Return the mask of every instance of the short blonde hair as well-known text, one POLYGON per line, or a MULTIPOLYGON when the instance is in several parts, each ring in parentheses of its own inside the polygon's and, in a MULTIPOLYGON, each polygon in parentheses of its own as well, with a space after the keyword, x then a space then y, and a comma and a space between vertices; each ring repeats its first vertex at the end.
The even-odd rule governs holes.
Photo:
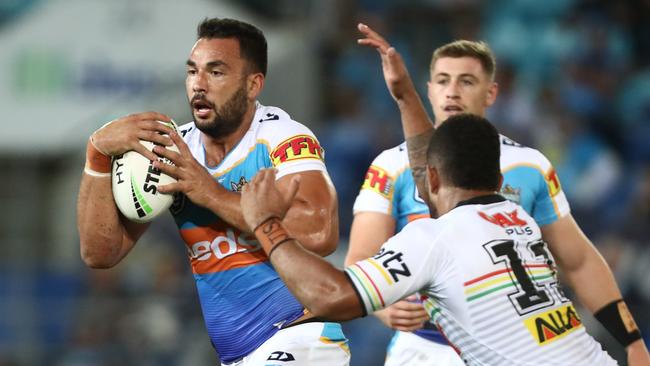
POLYGON ((435 65, 438 59, 445 57, 457 58, 464 57, 469 57, 477 59, 481 64, 484 70, 489 75, 490 80, 494 80, 496 69, 496 61, 493 53, 487 43, 480 41, 456 40, 456 41, 446 44, 436 49, 433 54, 430 66, 430 71, 433 71, 435 65))

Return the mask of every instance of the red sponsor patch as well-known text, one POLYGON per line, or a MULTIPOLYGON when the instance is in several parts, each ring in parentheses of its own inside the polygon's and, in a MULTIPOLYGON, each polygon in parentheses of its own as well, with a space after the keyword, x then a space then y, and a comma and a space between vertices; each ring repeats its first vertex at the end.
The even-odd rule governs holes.
POLYGON ((547 174, 545 177, 551 198, 558 194, 561 190, 561 186, 559 178, 556 172, 552 167, 551 169, 547 174))
POLYGON ((523 226, 527 225, 526 221, 519 218, 516 210, 511 212, 498 213, 491 215, 479 211, 478 214, 480 217, 490 222, 491 223, 502 227, 523 226))
POLYGON ((386 171, 379 167, 371 165, 368 170, 366 174, 362 189, 368 189, 373 191, 385 197, 385 198, 389 198, 393 187, 393 182, 391 178, 386 171))
POLYGON ((305 135, 297 135, 283 141, 271 152, 270 156, 274 167, 286 162, 304 159, 324 160, 324 153, 322 148, 318 142, 313 136, 305 135))

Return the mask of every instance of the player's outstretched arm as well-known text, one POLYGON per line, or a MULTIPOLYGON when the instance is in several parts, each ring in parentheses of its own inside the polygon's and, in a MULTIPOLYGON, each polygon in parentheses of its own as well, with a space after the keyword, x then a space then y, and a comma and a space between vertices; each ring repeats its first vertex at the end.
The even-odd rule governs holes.
POLYGON ((313 315, 331 320, 349 320, 363 315, 363 309, 354 289, 344 273, 317 255, 303 248, 299 240, 290 237, 283 225, 282 217, 288 216, 287 212, 291 207, 300 186, 306 184, 299 175, 290 179, 286 189, 280 190, 275 181, 275 171, 271 169, 263 169, 243 189, 241 203, 243 213, 247 223, 254 231, 276 270, 293 294, 313 315))
MULTIPOLYGON (((402 126, 408 150, 410 166, 419 192, 426 192, 425 180, 426 174, 426 153, 428 145, 434 126, 427 113, 410 77, 405 65, 399 53, 379 34, 364 24, 358 24, 358 30, 363 34, 364 38, 358 40, 358 44, 375 48, 381 57, 383 74, 388 88, 399 108, 402 122, 402 126)), ((423 200, 428 201, 428 197, 424 194, 423 200)))
MULTIPOLYGON (((376 254, 380 248, 395 232, 396 223, 394 218, 390 215, 378 212, 364 211, 355 213, 351 229, 349 247, 345 262, 345 266, 352 265, 358 261, 363 260, 376 254)), ((385 325, 393 329, 404 331, 413 331, 422 328, 424 322, 430 319, 422 304, 402 300, 384 309, 374 313, 385 325)))
POLYGON ((631 315, 622 301, 622 296, 609 267, 598 251, 584 234, 571 215, 569 214, 550 224, 542 227, 542 234, 558 264, 560 269, 577 296, 579 301, 591 311, 627 350, 631 364, 637 364, 650 365, 650 358, 646 347, 642 339, 635 340, 638 329, 631 315))
MULTIPOLYGON (((283 176, 277 181, 279 190, 287 190, 292 177, 299 176, 303 182, 294 198, 283 222, 287 228, 307 249, 324 256, 332 253, 336 248, 338 237, 338 229, 337 200, 334 188, 326 174, 320 171, 306 171, 283 176)), ((240 203, 241 193, 227 190, 219 184, 215 180, 193 157, 186 143, 174 132, 169 135, 179 149, 179 153, 156 145, 153 151, 157 154, 170 160, 174 165, 166 164, 159 161, 154 161, 154 167, 177 179, 178 182, 158 187, 161 193, 181 192, 196 204, 207 208, 226 221, 243 231, 250 231, 243 216, 240 203)))
POLYGON ((170 128, 156 121, 170 121, 169 117, 155 112, 146 112, 127 116, 114 121, 93 133, 88 142, 86 163, 79 190, 77 206, 77 222, 80 239, 80 250, 82 259, 91 268, 106 268, 114 266, 126 255, 148 226, 133 223, 125 219, 119 212, 112 196, 111 181, 111 157, 122 154, 127 151, 134 150, 151 159, 156 159, 155 154, 147 150, 139 141, 146 140, 165 145, 171 145, 171 140, 163 135, 171 132, 170 128))

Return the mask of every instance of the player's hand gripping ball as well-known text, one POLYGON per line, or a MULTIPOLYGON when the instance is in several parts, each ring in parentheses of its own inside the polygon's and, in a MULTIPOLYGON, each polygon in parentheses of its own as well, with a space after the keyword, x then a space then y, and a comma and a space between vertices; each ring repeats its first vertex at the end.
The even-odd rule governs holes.
MULTIPOLYGON (((173 203, 173 195, 158 192, 159 186, 176 182, 176 179, 169 176, 154 168, 152 161, 135 151, 129 151, 121 155, 114 157, 112 165, 112 188, 114 199, 121 213, 129 220, 140 223, 149 222, 168 209, 173 203)), ((149 151, 153 149, 154 143, 147 141, 140 141, 149 151)), ((178 132, 176 124, 172 121, 171 123, 161 122, 178 132)), ((176 152, 179 151, 176 145, 165 147, 176 152)), ((169 160, 159 157, 160 161, 171 164, 169 160)))

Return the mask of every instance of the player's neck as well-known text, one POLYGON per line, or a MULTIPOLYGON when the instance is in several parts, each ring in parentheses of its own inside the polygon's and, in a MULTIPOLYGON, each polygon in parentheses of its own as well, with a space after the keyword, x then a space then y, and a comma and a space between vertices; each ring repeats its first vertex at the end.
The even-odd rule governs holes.
POLYGON ((254 102, 251 107, 248 108, 242 119, 243 121, 239 128, 232 133, 226 136, 215 138, 203 133, 201 137, 205 150, 205 161, 208 166, 217 166, 225 157, 241 140, 250 128, 256 109, 254 102))
POLYGON ((436 207, 438 211, 438 215, 441 216, 458 206, 459 203, 476 197, 495 194, 497 192, 485 190, 471 190, 454 187, 441 187, 438 193, 438 196, 436 200, 436 207))

